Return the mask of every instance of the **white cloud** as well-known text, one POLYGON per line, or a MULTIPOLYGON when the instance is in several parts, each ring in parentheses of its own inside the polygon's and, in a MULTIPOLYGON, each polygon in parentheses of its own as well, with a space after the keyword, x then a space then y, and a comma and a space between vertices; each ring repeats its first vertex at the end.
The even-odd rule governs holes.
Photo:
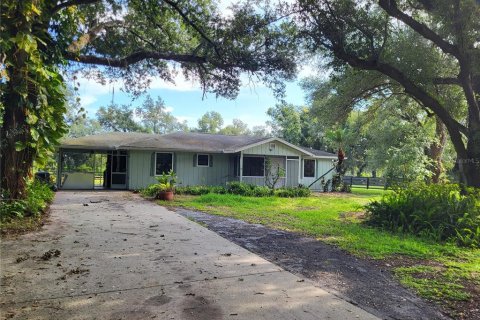
POLYGON ((166 112, 173 112, 174 108, 170 106, 166 106, 165 109, 166 112))
POLYGON ((97 101, 97 99, 94 95, 88 94, 83 94, 79 96, 80 100, 80 105, 85 108, 86 108, 92 104, 97 101))
POLYGON ((187 121, 188 125, 192 127, 195 127, 197 124, 196 118, 189 116, 175 116, 177 120, 181 122, 186 121, 187 121))
POLYGON ((158 78, 154 78, 151 80, 150 89, 163 89, 179 91, 196 91, 200 90, 199 84, 194 81, 185 79, 184 75, 180 73, 174 77, 174 83, 168 82, 162 79, 158 78))
POLYGON ((118 81, 111 83, 108 82, 104 85, 92 79, 88 79, 80 76, 75 82, 80 84, 78 88, 78 93, 79 91, 80 96, 85 95, 97 96, 111 93, 113 87, 120 88, 120 84, 118 81))

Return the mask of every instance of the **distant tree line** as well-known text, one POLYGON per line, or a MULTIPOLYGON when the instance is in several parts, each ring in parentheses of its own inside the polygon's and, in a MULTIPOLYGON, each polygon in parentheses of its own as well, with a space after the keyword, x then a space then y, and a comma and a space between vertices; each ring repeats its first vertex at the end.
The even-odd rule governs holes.
POLYGON ((231 124, 224 126, 224 120, 220 113, 214 111, 206 112, 197 122, 199 126, 190 128, 186 120, 181 121, 172 114, 167 108, 162 98, 158 96, 155 101, 149 94, 140 106, 136 107, 125 105, 112 104, 100 107, 93 118, 88 117, 84 109, 80 105, 80 100, 76 98, 70 99, 69 110, 66 115, 66 121, 69 126, 68 137, 79 137, 98 133, 115 131, 120 132, 142 132, 159 134, 163 134, 180 131, 185 131, 218 134, 233 135, 245 135, 268 136, 270 133, 266 126, 255 126, 250 129, 247 124, 239 119, 233 119, 231 124))

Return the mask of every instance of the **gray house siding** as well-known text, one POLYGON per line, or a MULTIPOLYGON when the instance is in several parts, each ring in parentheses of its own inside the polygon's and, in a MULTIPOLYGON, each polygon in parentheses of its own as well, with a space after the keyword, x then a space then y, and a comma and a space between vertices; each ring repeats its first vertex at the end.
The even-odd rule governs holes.
MULTIPOLYGON (((238 173, 239 165, 240 154, 211 154, 212 167, 197 167, 195 160, 196 153, 192 152, 174 152, 174 169, 178 177, 178 185, 182 186, 195 185, 224 185, 229 181, 236 181, 240 180, 238 173)), ((293 186, 300 184, 308 186, 332 167, 332 163, 331 159, 316 158, 316 166, 315 177, 303 177, 303 159, 312 157, 302 157, 301 152, 279 142, 275 142, 275 147, 271 148, 270 143, 262 144, 246 149, 242 152, 244 157, 253 156, 263 156, 270 157, 274 163, 279 163, 285 170, 285 158, 288 156, 296 156, 300 158, 300 161, 288 161, 293 164, 290 168, 290 172, 287 171, 287 177, 291 177, 294 182, 286 185, 293 186), (298 170, 300 170, 300 179, 295 179, 298 175, 298 170)), ((156 182, 155 177, 151 175, 153 165, 151 162, 153 151, 134 151, 130 151, 129 172, 129 189, 140 189, 156 182)), ((253 177, 243 176, 241 181, 250 184, 265 186, 265 177, 253 177)), ((311 188, 312 190, 321 191, 322 189, 320 181, 317 181, 311 188)), ((277 187, 285 185, 287 179, 283 178, 277 183, 277 187)), ((325 176, 325 180, 331 179, 333 173, 331 172, 325 176)))
MULTIPOLYGON (((332 168, 332 160, 328 159, 316 158, 316 164, 315 177, 303 177, 303 160, 306 158, 303 158, 301 162, 301 169, 300 167, 301 173, 300 184, 308 186, 313 182, 324 174, 332 168)), ((317 181, 309 188, 316 191, 322 191, 321 181, 317 181)), ((324 176, 325 181, 332 178, 333 174, 333 170, 324 176)))
MULTIPOLYGON (((222 154, 210 154, 211 167, 200 167, 196 166, 196 153, 184 152, 173 152, 173 166, 178 178, 178 185, 184 186, 191 185, 223 185, 228 181, 229 175, 229 159, 230 155, 222 154)), ((139 151, 133 150, 129 152, 129 188, 131 190, 144 188, 149 185, 157 182, 152 170, 154 166, 152 162, 153 158, 152 155, 155 151, 139 151)), ((167 151, 156 151, 158 152, 169 152, 167 151)))
POLYGON ((144 188, 149 185, 157 182, 154 176, 151 175, 152 169, 152 151, 142 151, 131 150, 129 153, 129 165, 128 169, 129 185, 128 189, 132 190, 144 188))
POLYGON ((293 148, 292 148, 279 142, 271 142, 276 146, 273 148, 270 147, 270 143, 266 143, 262 144, 243 150, 244 155, 250 154, 251 155, 255 155, 278 156, 297 156, 301 153, 293 148))
POLYGON ((211 167, 200 167, 196 166, 196 153, 177 153, 176 162, 176 170, 179 185, 183 186, 196 185, 224 185, 228 180, 229 174, 228 170, 229 166, 229 155, 223 154, 210 154, 211 167))

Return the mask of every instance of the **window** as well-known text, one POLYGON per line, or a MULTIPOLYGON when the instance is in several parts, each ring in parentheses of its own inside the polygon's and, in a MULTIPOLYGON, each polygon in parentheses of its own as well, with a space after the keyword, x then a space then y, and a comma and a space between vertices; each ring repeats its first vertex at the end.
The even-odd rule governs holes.
POLYGON ((209 165, 209 155, 207 154, 197 154, 197 166, 202 167, 208 167, 209 165))
POLYGON ((168 173, 173 167, 173 154, 171 153, 156 153, 155 170, 155 175, 160 175, 164 173, 168 173))
POLYGON ((306 177, 315 177, 315 160, 311 159, 305 159, 304 162, 304 167, 303 176, 306 177))
POLYGON ((263 177, 264 175, 264 158, 262 157, 243 157, 243 167, 242 174, 243 176, 258 177, 263 177))
POLYGON ((270 143, 269 145, 269 149, 270 151, 274 151, 276 147, 276 144, 274 143, 270 143))

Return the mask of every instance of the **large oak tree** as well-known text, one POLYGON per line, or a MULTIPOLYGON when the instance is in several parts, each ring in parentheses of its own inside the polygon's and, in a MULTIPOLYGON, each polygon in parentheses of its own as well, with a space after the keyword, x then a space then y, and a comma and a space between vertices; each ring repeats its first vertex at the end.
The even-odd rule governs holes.
POLYGON ((51 149, 66 132, 63 116, 65 112, 65 77, 76 70, 95 77, 100 81, 121 78, 127 90, 137 93, 148 87, 150 81, 155 77, 169 81, 174 79, 175 72, 182 72, 186 78, 198 80, 205 91, 233 99, 238 92, 242 73, 258 77, 278 92, 282 90, 282 80, 292 78, 295 73, 294 57, 298 46, 290 39, 290 26, 278 20, 282 12, 265 8, 261 10, 251 5, 236 5, 228 15, 222 15, 213 3, 208 0, 25 0, 2 0, 0 6, 0 69, 1 75, 0 86, 1 142, 0 179, 2 192, 11 198, 24 198, 26 178, 30 173, 33 162, 41 159, 47 149, 51 149))
POLYGON ((337 72, 348 66, 381 74, 397 85, 420 104, 438 117, 444 124, 455 149, 462 182, 469 186, 480 187, 480 6, 476 0, 381 0, 377 1, 329 0, 299 0, 296 9, 300 32, 307 48, 311 53, 330 56, 330 66, 337 72), (444 85, 460 92, 462 99, 454 101, 438 93, 445 92, 444 85), (402 37, 413 35, 417 38, 414 42, 401 41, 402 37), (458 110, 463 108, 467 110, 466 117, 457 117, 458 110), (429 57, 441 63, 423 63, 428 61, 429 57))

